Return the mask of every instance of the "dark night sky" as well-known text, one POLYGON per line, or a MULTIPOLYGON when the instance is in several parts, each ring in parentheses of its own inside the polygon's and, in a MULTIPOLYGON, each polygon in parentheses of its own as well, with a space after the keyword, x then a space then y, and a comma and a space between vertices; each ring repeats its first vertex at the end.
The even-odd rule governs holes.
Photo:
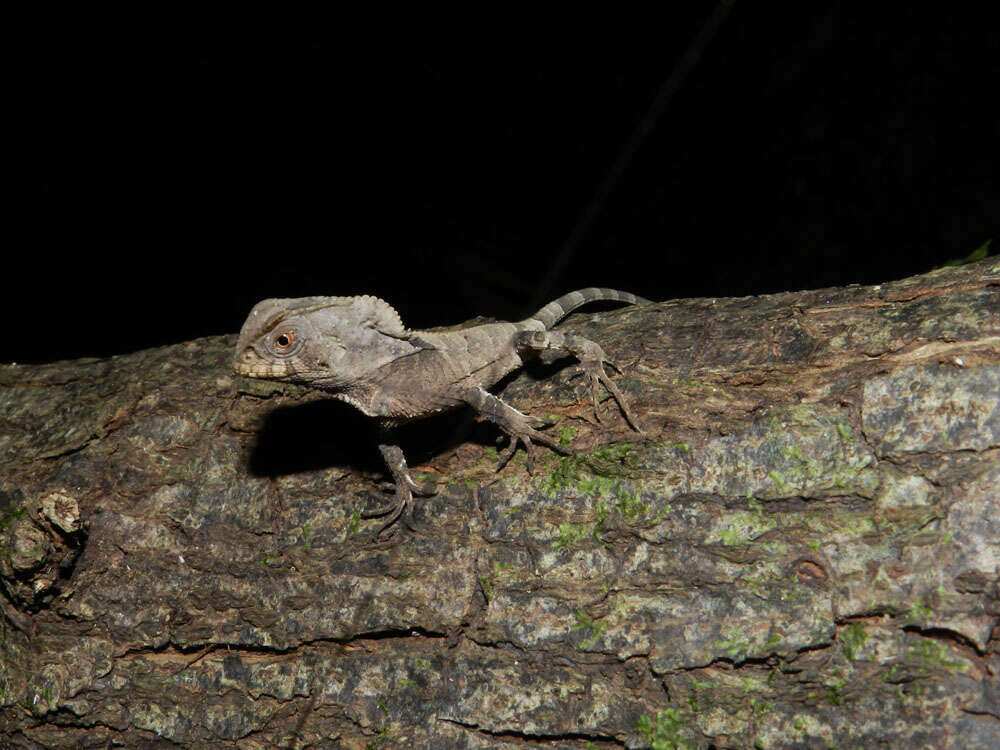
MULTIPOLYGON (((556 254, 717 3, 675 1, 653 15, 566 12, 558 15, 383 13, 362 18, 333 14, 179 16, 176 11, 94 15, 92 10, 25 15, 11 24, 20 40, 6 112, 17 133, 8 139, 13 215, 7 242, 2 314, 18 334, 9 337, 3 360, 28 362, 125 352, 238 329, 251 305, 263 297, 371 293, 387 298, 413 327, 457 322, 479 314, 503 317, 527 315, 556 254)), ((790 3, 779 6, 738 1, 635 151, 547 296, 588 285, 615 286, 653 298, 744 295, 902 278, 967 255, 989 238, 1000 242, 1000 130, 995 112, 1000 38, 987 18, 876 4, 790 3)))

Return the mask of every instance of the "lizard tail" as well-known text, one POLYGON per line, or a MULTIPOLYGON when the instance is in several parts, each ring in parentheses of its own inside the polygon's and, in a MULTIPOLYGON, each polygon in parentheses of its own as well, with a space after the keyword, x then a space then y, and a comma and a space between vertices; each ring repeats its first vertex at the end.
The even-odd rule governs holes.
POLYGON ((598 301, 617 301, 632 304, 649 303, 649 300, 627 292, 611 289, 590 287, 568 293, 547 304, 532 316, 521 323, 529 328, 536 328, 539 322, 546 331, 550 329, 557 323, 574 310, 587 303, 598 301))

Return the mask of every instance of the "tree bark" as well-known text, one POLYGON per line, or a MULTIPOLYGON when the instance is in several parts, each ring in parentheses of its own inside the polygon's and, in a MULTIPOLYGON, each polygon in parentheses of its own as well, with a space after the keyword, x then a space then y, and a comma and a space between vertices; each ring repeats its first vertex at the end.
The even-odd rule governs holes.
POLYGON ((616 380, 630 398, 647 435, 631 432, 612 399, 602 401, 600 426, 581 382, 555 363, 532 366, 503 388, 504 399, 524 411, 561 417, 550 429, 580 452, 565 457, 539 450, 533 476, 519 459, 495 474, 495 430, 459 414, 407 426, 402 443, 414 472, 437 480, 438 494, 417 502, 418 531, 374 538, 379 521, 360 518, 383 476, 363 419, 348 407, 290 387, 239 380, 229 370, 235 336, 212 337, 109 359, 0 367, 0 745, 14 747, 522 747, 579 747, 1000 746, 1000 265, 991 259, 884 285, 729 299, 680 300, 573 317, 562 327, 598 341, 625 373, 616 380))

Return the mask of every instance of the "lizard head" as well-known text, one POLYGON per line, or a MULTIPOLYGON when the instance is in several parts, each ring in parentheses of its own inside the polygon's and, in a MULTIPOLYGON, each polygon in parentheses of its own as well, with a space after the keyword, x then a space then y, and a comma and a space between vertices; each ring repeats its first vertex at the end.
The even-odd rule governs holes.
POLYGON ((249 377, 303 383, 328 388, 337 388, 359 381, 385 363, 415 349, 407 340, 407 333, 396 311, 383 300, 369 296, 351 297, 313 297, 263 300, 253 308, 241 330, 234 357, 234 368, 237 373, 249 377))

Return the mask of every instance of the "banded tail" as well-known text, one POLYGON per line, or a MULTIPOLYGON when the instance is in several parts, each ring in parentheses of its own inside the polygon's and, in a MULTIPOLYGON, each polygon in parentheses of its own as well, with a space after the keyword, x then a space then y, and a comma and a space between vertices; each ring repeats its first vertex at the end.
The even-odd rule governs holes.
POLYGON ((598 301, 614 301, 635 304, 649 303, 649 300, 627 292, 604 288, 589 287, 568 293, 547 304, 534 314, 519 324, 531 329, 538 327, 532 323, 540 323, 545 330, 549 330, 574 310, 588 303, 598 301))

